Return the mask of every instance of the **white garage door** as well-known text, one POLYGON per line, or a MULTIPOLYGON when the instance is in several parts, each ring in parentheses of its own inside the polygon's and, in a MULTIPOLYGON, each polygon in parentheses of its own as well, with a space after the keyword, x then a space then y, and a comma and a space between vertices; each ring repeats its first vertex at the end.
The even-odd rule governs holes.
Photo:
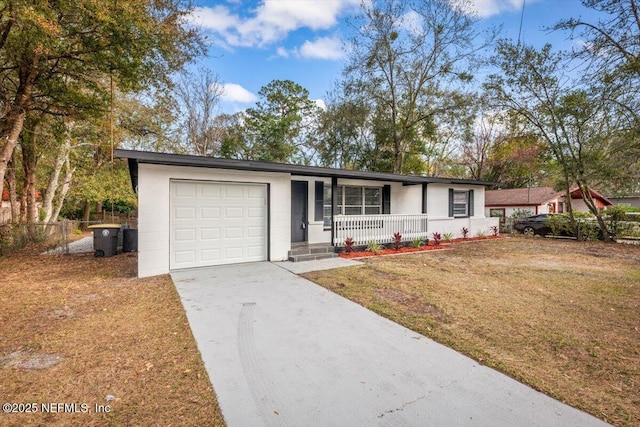
POLYGON ((170 269, 176 269, 267 260, 267 197, 266 184, 239 184, 231 183, 171 181, 171 204, 170 269))

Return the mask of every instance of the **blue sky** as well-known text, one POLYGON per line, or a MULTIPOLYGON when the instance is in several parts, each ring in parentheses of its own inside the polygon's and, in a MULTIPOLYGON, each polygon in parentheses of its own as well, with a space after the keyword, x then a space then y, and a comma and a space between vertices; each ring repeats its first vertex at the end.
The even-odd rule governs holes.
MULTIPOLYGON (((216 72, 224 86, 222 108, 224 112, 235 112, 254 105, 261 87, 276 79, 291 79, 309 90, 311 99, 323 99, 340 74, 344 61, 342 42, 348 31, 346 20, 359 10, 361 0, 279 0, 257 1, 229 0, 195 0, 196 8, 192 21, 202 29, 209 43, 209 56, 199 64, 216 72)), ((546 32, 544 28, 552 25, 562 19, 572 17, 593 18, 593 13, 582 6, 579 0, 525 0, 522 37, 526 43, 540 46, 548 42, 559 48, 567 48, 577 42, 567 40, 567 34, 546 32)), ((479 29, 503 25, 502 36, 518 39, 523 0, 470 0, 480 19, 479 29)))

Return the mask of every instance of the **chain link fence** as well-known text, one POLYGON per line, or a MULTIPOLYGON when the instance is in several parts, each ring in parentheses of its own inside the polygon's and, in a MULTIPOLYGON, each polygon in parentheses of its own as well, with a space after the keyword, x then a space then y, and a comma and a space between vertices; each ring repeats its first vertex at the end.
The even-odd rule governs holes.
POLYGON ((48 247, 62 247, 63 253, 68 253, 68 245, 71 235, 75 233, 78 228, 77 222, 70 220, 64 220, 54 223, 44 223, 22 224, 9 223, 0 225, 0 255, 6 254, 20 249, 32 242, 43 243, 48 247))

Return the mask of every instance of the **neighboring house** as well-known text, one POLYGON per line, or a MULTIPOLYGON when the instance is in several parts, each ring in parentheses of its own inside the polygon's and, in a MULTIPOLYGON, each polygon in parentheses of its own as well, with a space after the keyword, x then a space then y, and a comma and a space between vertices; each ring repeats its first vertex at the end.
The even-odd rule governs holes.
POLYGON ((625 206, 640 208, 640 193, 635 195, 619 196, 611 196, 607 197, 614 205, 625 206))
MULTIPOLYGON (((2 192, 2 196, 0 200, 0 225, 8 223, 13 220, 12 216, 10 199, 9 190, 5 187, 2 192)), ((41 209, 42 205, 41 197, 41 193, 36 190, 36 209, 41 209)), ((20 208, 20 201, 17 201, 18 209, 20 208)))
MULTIPOLYGON (((485 215, 491 217, 510 217, 516 212, 528 212, 529 215, 534 215, 546 213, 562 213, 566 211, 565 192, 555 190, 551 187, 531 187, 533 188, 506 189, 486 191, 485 196, 485 215)), ((587 212, 589 211, 581 197, 579 189, 571 190, 571 205, 574 211, 587 212)), ((591 190, 591 195, 599 208, 604 208, 612 205, 612 202, 595 190, 591 190)))
POLYGON ((389 242, 395 232, 401 232, 406 239, 430 237, 433 232, 460 234, 463 227, 468 227, 471 236, 480 231, 487 233, 499 220, 484 216, 485 187, 496 183, 459 179, 427 177, 324 168, 318 167, 122 150, 115 150, 116 157, 127 159, 133 186, 138 195, 138 275, 142 277, 163 274, 176 269, 265 260, 280 261, 288 259, 292 245, 323 244, 330 247, 343 245, 345 237, 353 237, 358 245, 372 241, 389 242))

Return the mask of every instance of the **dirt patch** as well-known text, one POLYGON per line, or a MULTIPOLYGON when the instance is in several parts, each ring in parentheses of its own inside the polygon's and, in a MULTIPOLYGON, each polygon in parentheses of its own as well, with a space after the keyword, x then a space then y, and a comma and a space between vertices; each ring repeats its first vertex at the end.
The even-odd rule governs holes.
POLYGON ((454 245, 450 251, 410 254, 400 257, 375 257, 366 259, 363 266, 309 273, 306 277, 386 317, 505 373, 551 396, 618 426, 640 426, 640 268, 640 246, 541 238, 514 237, 503 239, 454 245), (345 287, 331 287, 330 283, 344 283, 345 287))
POLYGON ((29 370, 35 370, 48 368, 59 363, 64 359, 61 355, 55 354, 35 354, 25 351, 20 350, 0 358, 0 367, 7 368, 15 368, 29 370))
POLYGON ((444 322, 449 322, 450 320, 448 315, 442 310, 435 305, 426 303, 423 299, 416 295, 409 294, 397 289, 391 288, 381 288, 374 291, 376 295, 384 301, 399 306, 409 314, 418 315, 427 315, 437 320, 444 322))
POLYGON ((95 258, 89 255, 41 255, 43 248, 34 246, 8 256, 0 256, 0 308, 0 374, 0 394, 6 402, 20 402, 86 404, 92 410, 87 413, 11 413, 2 415, 1 425, 39 425, 56 426, 79 425, 225 425, 179 298, 169 276, 136 279, 136 254, 122 254, 108 258, 95 258), (99 413, 93 410, 96 405, 109 405, 109 412, 99 413))

